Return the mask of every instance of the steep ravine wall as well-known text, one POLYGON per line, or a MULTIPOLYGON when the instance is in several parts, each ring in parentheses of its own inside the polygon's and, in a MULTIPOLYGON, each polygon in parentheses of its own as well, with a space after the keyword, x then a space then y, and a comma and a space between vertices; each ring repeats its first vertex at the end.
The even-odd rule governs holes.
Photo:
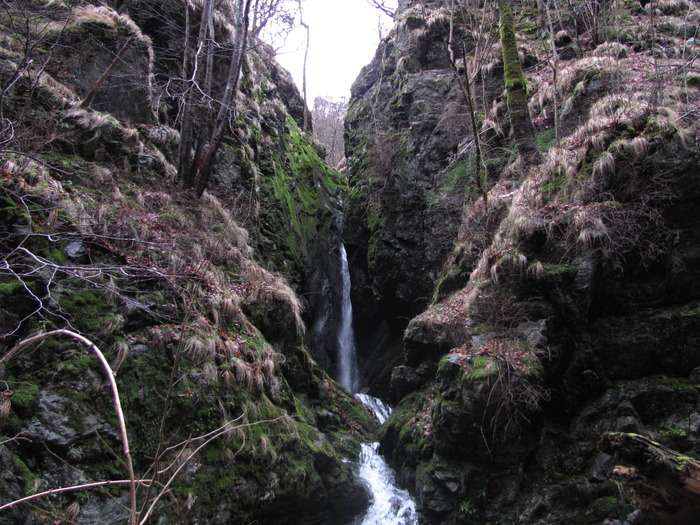
MULTIPOLYGON (((457 234, 461 209, 463 186, 471 184, 460 152, 470 139, 471 129, 461 93, 449 65, 446 45, 449 28, 444 17, 434 20, 422 10, 434 11, 426 2, 414 10, 405 5, 398 11, 395 28, 379 47, 372 63, 364 68, 353 85, 345 132, 350 189, 346 198, 343 235, 350 257, 355 301, 358 305, 358 346, 368 364, 364 371, 368 384, 378 393, 387 395, 384 385, 400 351, 401 334, 407 322, 430 302, 435 282, 457 234)), ((486 97, 501 89, 496 80, 484 85, 486 97)))
MULTIPOLYGON (((128 478, 117 418, 105 378, 95 353, 70 336, 54 335, 16 353, 8 353, 21 339, 60 328, 84 335, 103 352, 116 375, 137 480, 136 511, 169 523, 343 523, 367 504, 367 490, 355 480, 352 460, 377 428, 370 415, 317 364, 328 351, 313 336, 313 322, 335 303, 333 279, 338 278, 339 198, 345 180, 323 162, 319 146, 299 126, 304 107, 288 73, 274 63, 270 49, 255 41, 245 62, 231 126, 218 155, 211 186, 200 199, 180 187, 176 172, 178 149, 178 95, 185 7, 192 21, 199 19, 200 4, 164 1, 122 1, 119 14, 107 6, 30 3, 8 4, 2 23, 5 38, 0 49, 3 121, 0 173, 0 379, 0 505, 45 490, 128 478), (97 91, 92 107, 80 104, 122 47, 126 57, 97 91), (29 33, 16 32, 17 20, 25 20, 29 33), (36 40, 27 57, 24 36, 36 40), (123 90, 138 78, 138 89, 123 90)), ((130 506, 128 482, 101 489, 74 490, 0 511, 0 523, 36 523, 48 520, 84 523, 126 523, 130 506)), ((216 14, 216 33, 228 50, 226 12, 216 14)), ((214 76, 225 74, 223 59, 214 76)))
POLYGON ((479 33, 490 32, 495 55, 484 53, 473 89, 484 154, 486 195, 481 195, 474 169, 474 140, 446 53, 451 2, 401 2, 394 28, 355 83, 346 126, 350 190, 343 231, 351 256, 356 310, 362 311, 367 373, 383 391, 390 372, 390 395, 397 408, 383 431, 382 450, 416 498, 427 523, 690 523, 700 516, 694 494, 682 490, 683 473, 670 481, 643 464, 599 450, 598 441, 608 432, 639 433, 674 450, 690 464, 700 452, 698 320, 698 175, 700 171, 698 112, 700 93, 695 65, 699 12, 697 2, 607 3, 593 28, 580 14, 585 4, 575 2, 553 14, 557 76, 553 75, 551 34, 541 3, 513 1, 516 37, 527 83, 530 114, 541 159, 533 165, 518 157, 509 121, 499 59, 498 14, 490 5, 476 6, 456 20, 457 42, 465 41, 467 63, 474 63, 479 33), (381 361, 374 360, 378 340, 385 349, 381 361), (477 27, 467 20, 489 22, 477 27))

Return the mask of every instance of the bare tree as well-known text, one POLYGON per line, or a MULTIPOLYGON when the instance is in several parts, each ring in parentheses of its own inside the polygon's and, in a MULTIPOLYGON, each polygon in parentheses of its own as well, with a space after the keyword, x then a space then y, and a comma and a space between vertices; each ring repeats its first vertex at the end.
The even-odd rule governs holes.
MULTIPOLYGON (((40 83, 45 70, 61 37, 70 17, 66 14, 54 17, 61 23, 59 31, 53 30, 54 20, 41 10, 37 10, 24 0, 13 2, 2 0, 0 11, 0 31, 6 38, 14 52, 7 55, 12 57, 12 61, 7 61, 9 68, 0 70, 0 152, 5 152, 12 148, 17 137, 17 126, 22 124, 25 112, 32 100, 34 91, 40 83), (18 83, 28 85, 28 92, 19 103, 15 102, 15 110, 10 115, 6 111, 10 105, 5 103, 6 99, 11 96, 18 83)), ((34 121, 34 128, 41 128, 34 121)), ((27 138, 26 132, 23 138, 27 138)))
MULTIPOLYGON (((218 5, 212 0, 205 0, 201 12, 197 39, 192 45, 187 45, 183 59, 183 70, 186 74, 185 102, 181 112, 181 137, 178 172, 182 184, 186 187, 195 189, 196 195, 201 196, 209 184, 216 154, 228 129, 228 124, 237 111, 234 103, 247 53, 253 38, 278 14, 288 22, 288 2, 281 0, 235 0, 229 16, 232 25, 228 42, 218 41, 214 30, 213 17, 218 5), (213 93, 212 86, 214 67, 214 52, 220 48, 228 49, 228 68, 220 94, 213 93)), ((295 0, 295 4, 301 7, 301 0, 295 0)), ((186 36, 186 43, 190 44, 190 40, 186 36)))
POLYGON ((463 5, 455 0, 452 0, 450 12, 450 27, 448 45, 449 61, 459 85, 461 93, 467 104, 474 142, 476 156, 475 161, 477 186, 485 202, 487 198, 487 193, 485 185, 485 174, 483 148, 478 125, 473 90, 473 86, 484 65, 492 40, 489 28, 489 19, 484 11, 480 21, 468 20, 469 25, 475 27, 472 52, 468 54, 465 39, 458 42, 455 33, 456 18, 460 19, 466 27, 467 23, 467 13, 463 5), (461 73, 458 63, 460 59, 462 64, 461 73))
POLYGON ((181 137, 178 172, 184 186, 194 188, 199 196, 207 187, 213 166, 214 158, 223 138, 230 113, 236 109, 231 105, 238 86, 248 44, 250 17, 252 0, 237 0, 234 12, 233 35, 228 71, 222 93, 215 101, 210 93, 213 64, 213 55, 209 43, 215 41, 212 19, 214 8, 214 0, 206 0, 203 4, 197 41, 194 50, 187 97, 181 120, 181 137), (195 116, 204 107, 204 118, 200 124, 199 137, 195 136, 196 128, 195 116), (214 103, 219 108, 213 117, 214 103), (203 101, 205 105, 199 105, 197 101, 203 101))
MULTIPOLYGON (((554 115, 555 137, 556 146, 560 147, 561 135, 559 119, 559 96, 557 83, 558 81, 559 57, 556 44, 556 40, 553 23, 552 22, 551 10, 549 4, 549 0, 544 0, 544 10, 546 14, 546 18, 550 35, 550 39, 552 54, 552 62, 554 97, 554 115)), ((557 10, 556 0, 552 0, 553 8, 557 10)))
POLYGON ((338 166, 344 157, 344 120, 347 109, 347 102, 345 98, 337 100, 327 97, 317 97, 314 101, 312 113, 314 124, 314 134, 318 140, 326 149, 327 154, 326 159, 328 163, 334 166, 338 166))
POLYGON ((190 187, 194 185, 193 160, 193 152, 195 117, 197 106, 196 101, 204 95, 204 91, 200 91, 203 78, 208 61, 201 61, 208 36, 213 39, 215 35, 209 35, 210 25, 209 20, 213 15, 214 0, 205 0, 202 9, 197 40, 193 51, 188 44, 189 30, 186 34, 186 45, 183 57, 183 73, 186 73, 191 60, 192 73, 188 80, 189 85, 181 117, 181 135, 178 172, 185 187, 190 187))
POLYGON ((367 0, 367 3, 381 11, 385 15, 393 19, 394 17, 395 7, 392 8, 390 4, 395 3, 388 0, 367 0))
POLYGON ((236 111, 231 105, 235 91, 237 90, 248 41, 249 17, 252 0, 240 0, 238 6, 235 23, 235 40, 223 94, 219 102, 219 110, 208 142, 203 153, 195 159, 195 170, 193 179, 196 183, 196 195, 201 196, 207 187, 213 166, 214 158, 224 136, 230 111, 236 111))

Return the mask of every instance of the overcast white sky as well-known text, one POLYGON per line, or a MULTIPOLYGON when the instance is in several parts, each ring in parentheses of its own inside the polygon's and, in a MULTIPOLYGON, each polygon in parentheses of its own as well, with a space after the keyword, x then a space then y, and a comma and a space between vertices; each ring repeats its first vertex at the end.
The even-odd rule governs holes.
MULTIPOLYGON (((378 26, 381 12, 369 5, 366 0, 303 0, 304 21, 310 26, 310 44, 307 68, 307 91, 309 108, 313 107, 313 100, 318 96, 329 96, 337 100, 344 96, 349 99, 351 86, 363 66, 367 65, 373 57, 379 42, 378 26)), ((305 45, 305 31, 300 28, 288 37, 286 46, 279 51, 277 58, 281 65, 291 72, 300 90, 302 86, 302 74, 305 45)), ((382 15, 383 34, 387 33, 391 26, 391 19, 382 15)), ((392 0, 392 1, 394 8, 398 0, 392 0)))

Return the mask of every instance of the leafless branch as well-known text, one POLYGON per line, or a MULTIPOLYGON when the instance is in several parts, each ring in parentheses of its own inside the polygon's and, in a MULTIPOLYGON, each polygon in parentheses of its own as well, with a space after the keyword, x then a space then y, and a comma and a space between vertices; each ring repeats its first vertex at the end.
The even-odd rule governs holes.
POLYGON ((129 478, 130 498, 131 502, 130 509, 130 525, 134 525, 137 520, 136 491, 136 484, 125 420, 121 404, 119 393, 114 374, 104 355, 95 344, 85 337, 75 332, 63 329, 59 329, 29 337, 21 341, 0 360, 0 366, 8 361, 22 349, 35 343, 43 340, 49 337, 61 335, 71 337, 86 345, 97 357, 102 366, 111 388, 114 406, 117 416, 120 428, 123 445, 123 452, 125 457, 129 478))

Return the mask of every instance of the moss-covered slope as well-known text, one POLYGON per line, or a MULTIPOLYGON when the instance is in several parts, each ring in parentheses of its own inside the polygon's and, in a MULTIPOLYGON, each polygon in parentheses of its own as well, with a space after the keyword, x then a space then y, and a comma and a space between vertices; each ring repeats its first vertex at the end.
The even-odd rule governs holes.
MULTIPOLYGON (((458 223, 446 212, 442 232, 455 231, 450 255, 434 279, 429 273, 395 275, 376 272, 377 252, 401 261, 403 268, 415 261, 408 249, 399 249, 404 238, 438 239, 428 225, 413 220, 409 233, 386 219, 439 214, 434 208, 397 204, 404 194, 427 187, 417 181, 415 168, 424 159, 410 144, 381 171, 374 168, 372 143, 379 144, 387 130, 406 129, 417 134, 419 122, 430 122, 415 144, 429 144, 438 139, 447 150, 429 149, 443 167, 431 171, 431 191, 441 174, 452 174, 457 160, 474 160, 473 137, 462 131, 465 149, 441 138, 440 123, 453 103, 454 78, 436 85, 445 90, 440 100, 413 89, 410 95, 395 99, 390 118, 381 121, 389 84, 410 86, 411 79, 447 78, 455 73, 439 60, 446 44, 450 2, 402 2, 397 25, 373 63, 359 77, 348 123, 351 193, 357 197, 345 227, 371 248, 356 269, 380 301, 388 293, 399 294, 398 280, 422 281, 410 290, 431 290, 432 299, 404 330, 402 363, 391 371, 391 396, 399 405, 383 432, 382 447, 414 491, 429 523, 611 523, 613 520, 660 519, 667 524, 688 515, 679 501, 665 502, 663 513, 643 504, 612 478, 617 459, 595 448, 599 437, 608 431, 638 432, 691 456, 699 453, 697 368, 700 365, 696 308, 700 298, 697 257, 698 174, 700 165, 697 118, 700 91, 688 59, 697 55, 697 29, 690 21, 700 17, 696 2, 611 3, 601 10, 594 26, 581 17, 578 3, 551 13, 552 26, 541 2, 511 2, 541 163, 518 158, 518 135, 509 129, 506 88, 499 65, 477 56, 479 40, 485 31, 498 52, 497 21, 491 4, 455 16, 459 45, 465 44, 465 60, 456 70, 478 64, 474 85, 486 160, 485 198, 474 191, 476 181, 467 178, 460 187, 459 204, 463 206, 458 223), (405 84, 399 83, 399 63, 408 69, 405 84), (407 124, 398 102, 410 102, 407 124), (464 20, 491 21, 490 25, 460 25, 464 20), (557 48, 556 76, 552 45, 557 48)), ((385 309, 386 316, 403 316, 402 309, 385 309)), ((440 192, 441 205, 448 206, 450 193, 440 192)))
MULTIPOLYGON (((245 523, 342 522, 367 504, 365 489, 355 481, 352 460, 376 428, 366 411, 318 366, 311 355, 325 351, 307 343, 304 326, 334 299, 329 294, 308 303, 308 314, 299 295, 321 290, 335 272, 331 261, 338 244, 337 195, 343 184, 340 175, 326 166, 313 142, 292 117, 299 97, 264 45, 250 51, 236 102, 238 111, 216 165, 212 188, 199 199, 180 189, 175 170, 179 138, 167 76, 173 72, 161 38, 181 12, 146 22, 128 14, 137 4, 128 1, 122 14, 87 4, 78 9, 62 3, 21 2, 6 9, 0 62, 3 120, 0 175, 0 356, 6 356, 0 368, 0 470, 0 505, 49 489, 128 479, 117 418, 109 388, 95 353, 73 338, 55 335, 11 355, 9 351, 20 339, 61 328, 85 336, 103 352, 116 375, 135 471, 137 512, 173 523, 210 522, 245 523), (81 103, 128 39, 127 71, 115 70, 112 81, 101 84, 91 104, 81 103), (119 95, 137 77, 140 89, 119 95), (17 30, 19 19, 25 19, 26 34, 17 30), (36 43, 27 52, 26 39, 36 43)), ((128 482, 102 488, 74 490, 0 511, 0 523, 22 523, 63 520, 84 523, 125 523, 130 509, 128 482)), ((141 15, 163 8, 164 3, 139 2, 141 15)), ((199 7, 186 3, 195 17, 199 7)))

